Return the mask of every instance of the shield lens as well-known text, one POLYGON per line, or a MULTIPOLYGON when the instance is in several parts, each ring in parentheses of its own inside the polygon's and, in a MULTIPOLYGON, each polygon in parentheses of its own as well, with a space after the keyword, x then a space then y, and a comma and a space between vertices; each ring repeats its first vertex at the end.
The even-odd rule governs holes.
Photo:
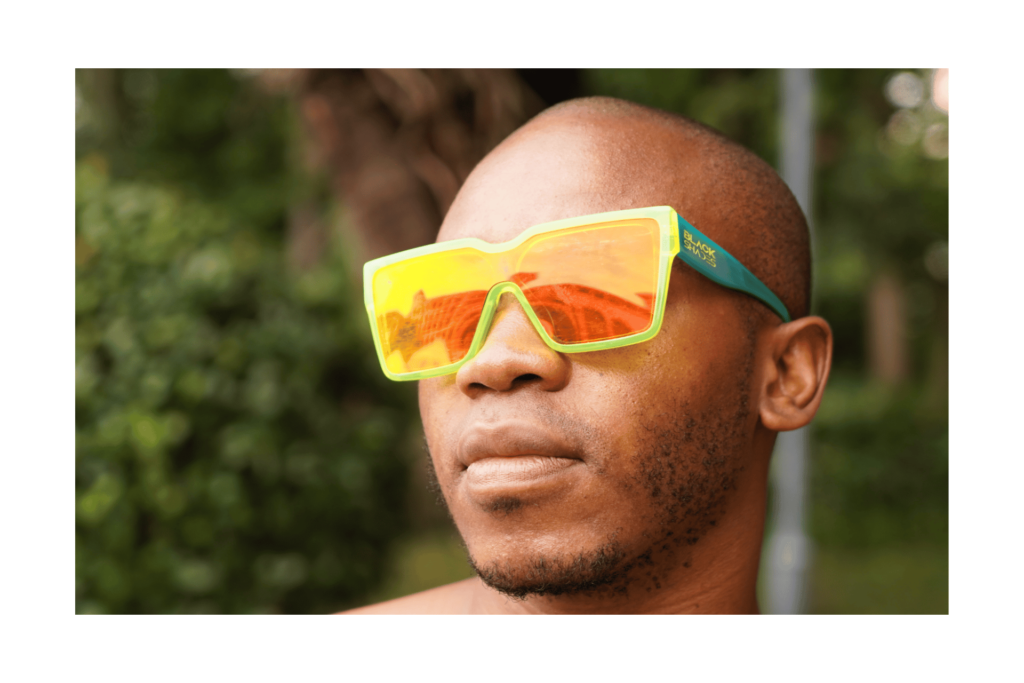
POLYGON ((638 219, 593 226, 577 231, 572 230, 539 235, 524 244, 518 272, 512 278, 520 287, 540 321, 554 341, 568 345, 615 339, 643 332, 653 323, 655 298, 657 287, 660 228, 654 219, 638 219))
POLYGON ((373 276, 372 289, 380 343, 389 370, 398 374, 434 369, 459 362, 469 352, 488 292, 497 283, 512 281, 519 286, 549 336, 558 343, 568 345, 613 339, 633 335, 648 329, 652 323, 657 283, 660 228, 654 219, 635 219, 538 234, 514 249, 494 254, 467 247, 415 257, 382 267, 373 276))
POLYGON ((388 369, 395 373, 405 373, 433 369, 458 362, 466 355, 473 339, 487 293, 492 285, 503 280, 499 265, 491 255, 472 248, 462 248, 446 252, 415 257, 380 268, 373 276, 373 293, 379 339, 388 369))

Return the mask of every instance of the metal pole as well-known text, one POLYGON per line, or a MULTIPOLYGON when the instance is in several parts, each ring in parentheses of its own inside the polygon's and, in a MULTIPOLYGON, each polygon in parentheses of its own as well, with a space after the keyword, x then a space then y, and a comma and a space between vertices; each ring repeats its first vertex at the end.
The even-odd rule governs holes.
MULTIPOLYGON (((804 532, 804 514, 806 491, 806 463, 808 448, 807 427, 795 431, 780 433, 776 442, 770 479, 773 487, 772 534, 766 545, 767 559, 768 612, 772 614, 797 614, 803 611, 806 594, 806 576, 810 561, 810 542, 804 532)), ((813 77, 810 69, 784 69, 782 74, 781 149, 781 175, 795 196, 810 224, 814 142, 813 77)))

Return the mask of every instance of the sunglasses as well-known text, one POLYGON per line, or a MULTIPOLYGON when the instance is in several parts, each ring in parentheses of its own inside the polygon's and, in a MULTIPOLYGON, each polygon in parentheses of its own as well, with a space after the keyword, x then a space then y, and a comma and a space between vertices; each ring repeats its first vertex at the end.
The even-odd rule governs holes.
POLYGON ((481 349, 502 295, 508 292, 518 300, 537 333, 551 349, 561 352, 583 352, 616 348, 647 341, 657 335, 662 323, 672 262, 674 256, 716 283, 757 297, 787 323, 791 319, 783 302, 746 268, 669 207, 655 207, 591 215, 541 224, 502 244, 490 244, 474 237, 428 245, 372 260, 364 265, 365 302, 382 371, 393 381, 415 380, 455 373, 481 349))

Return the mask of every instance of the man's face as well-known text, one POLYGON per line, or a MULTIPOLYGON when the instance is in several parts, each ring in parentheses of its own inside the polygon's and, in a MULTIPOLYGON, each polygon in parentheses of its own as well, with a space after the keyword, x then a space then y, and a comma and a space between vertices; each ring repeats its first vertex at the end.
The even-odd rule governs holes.
MULTIPOLYGON (((691 547, 719 520, 744 474, 743 449, 750 443, 757 419, 752 402, 753 343, 739 298, 677 262, 673 265, 663 327, 654 340, 618 349, 563 355, 545 346, 513 296, 504 296, 481 352, 455 374, 419 382, 419 400, 425 432, 441 490, 480 576, 493 586, 516 596, 586 591, 602 585, 661 587, 657 567, 668 554, 684 563, 691 547)), ((542 125, 506 143, 474 172, 447 216, 438 241, 473 236, 492 243, 507 241, 537 223, 606 211, 670 204, 717 239, 709 217, 694 216, 700 209, 663 190, 665 184, 640 161, 615 152, 616 130, 600 133, 556 121, 542 125)), ((693 178, 694 195, 700 195, 697 175, 693 178)))

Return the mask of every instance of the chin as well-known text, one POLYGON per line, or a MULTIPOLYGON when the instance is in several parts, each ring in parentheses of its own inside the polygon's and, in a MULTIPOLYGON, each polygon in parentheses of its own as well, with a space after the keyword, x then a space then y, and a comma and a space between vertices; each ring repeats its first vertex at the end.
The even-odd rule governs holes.
POLYGON ((487 561, 479 560, 470 553, 470 563, 485 584, 511 598, 524 599, 530 596, 552 596, 584 594, 623 586, 632 564, 627 561, 625 552, 616 541, 609 542, 590 551, 555 555, 523 553, 505 556, 487 561))
POLYGON ((470 564, 485 584, 512 598, 585 594, 600 590, 618 590, 626 586, 631 570, 639 564, 650 564, 651 541, 659 537, 658 530, 640 522, 657 516, 654 511, 612 495, 590 476, 586 467, 574 466, 545 481, 546 486, 504 487, 490 490, 454 487, 449 509, 468 550, 470 564), (567 480, 573 480, 574 486, 565 485, 567 480))

